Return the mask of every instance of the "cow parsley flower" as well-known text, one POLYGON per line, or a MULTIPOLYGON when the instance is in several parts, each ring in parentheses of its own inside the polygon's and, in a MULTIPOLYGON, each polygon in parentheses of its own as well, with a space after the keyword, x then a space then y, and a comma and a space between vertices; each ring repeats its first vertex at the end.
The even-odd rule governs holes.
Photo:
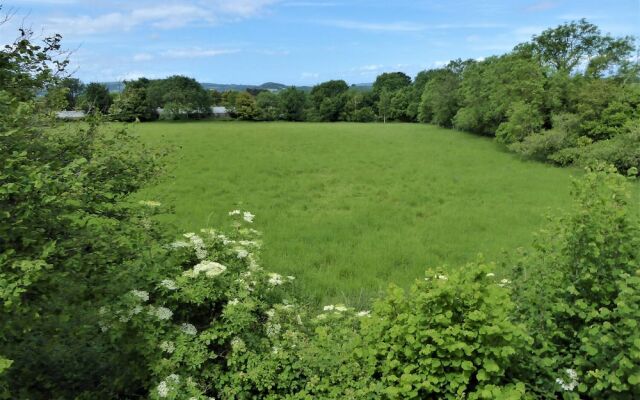
POLYGON ((249 253, 247 250, 243 249, 238 249, 236 250, 237 254, 237 258, 242 259, 246 258, 249 254, 249 253))
POLYGON ((145 302, 149 300, 149 293, 145 291, 139 290, 132 290, 131 292, 132 294, 140 299, 145 302))
POLYGON ((156 316, 158 319, 163 320, 168 320, 172 317, 173 313, 171 310, 165 307, 151 307, 149 313, 156 316))
POLYGON ((174 281, 170 279, 165 279, 159 284, 169 290, 177 290, 178 288, 178 287, 174 281))
POLYGON ((157 388, 158 395, 160 398, 164 398, 168 396, 170 390, 166 381, 161 381, 157 388))
POLYGON ((337 305, 336 307, 335 305, 335 311, 340 312, 346 312, 348 310, 345 306, 341 305, 337 305))
POLYGON ((246 222, 251 223, 253 223, 253 219, 255 218, 255 215, 248 211, 245 211, 243 214, 243 218, 246 222))
POLYGON ((183 323, 180 328, 183 333, 190 335, 195 335, 197 334, 197 330, 195 326, 191 324, 187 323, 183 323))
POLYGON ((228 213, 230 217, 231 216, 240 215, 241 213, 241 211, 237 209, 232 211, 231 211, 228 213))
POLYGON ((236 337, 237 338, 232 339, 231 344, 232 350, 238 352, 242 352, 246 350, 246 345, 244 341, 240 338, 236 337))
POLYGON ((435 276, 437 279, 447 281, 448 279, 449 278, 445 275, 444 275, 439 274, 435 276))
POLYGON ((195 233, 187 233, 183 235, 189 239, 196 253, 197 258, 201 260, 205 259, 208 253, 207 253, 203 239, 195 233))
POLYGON ((336 308, 335 307, 334 305, 327 305, 323 307, 323 310, 326 311, 332 311, 336 308))
POLYGON ((171 242, 170 247, 174 249, 191 247, 190 243, 183 241, 176 241, 172 243, 171 242))
POLYGON ((266 333, 268 337, 273 337, 279 334, 281 330, 281 325, 276 323, 274 324, 270 323, 266 323, 266 333))
POLYGON ((370 317, 370 311, 361 311, 356 314, 357 317, 370 317))
POLYGON ((235 298, 231 300, 230 300, 228 304, 232 306, 238 305, 240 303, 239 299, 235 298))
POLYGON ((507 286, 507 285, 511 284, 511 281, 507 279, 502 279, 498 285, 498 286, 503 287, 507 286))

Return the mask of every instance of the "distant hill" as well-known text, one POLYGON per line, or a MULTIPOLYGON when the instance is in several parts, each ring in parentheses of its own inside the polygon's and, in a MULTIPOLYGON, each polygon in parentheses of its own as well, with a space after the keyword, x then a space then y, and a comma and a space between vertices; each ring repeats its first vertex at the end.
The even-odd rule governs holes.
MULTIPOLYGON (((207 90, 215 90, 223 92, 226 91, 244 91, 248 89, 260 89, 274 91, 278 91, 291 86, 280 83, 272 82, 267 82, 260 85, 234 84, 200 83, 207 90)), ((120 93, 124 88, 124 82, 100 82, 107 87, 110 92, 120 93)), ((352 85, 353 88, 365 91, 371 89, 372 84, 368 83, 358 84, 352 85)), ((310 91, 313 87, 309 86, 296 86, 296 88, 306 91, 310 91)))

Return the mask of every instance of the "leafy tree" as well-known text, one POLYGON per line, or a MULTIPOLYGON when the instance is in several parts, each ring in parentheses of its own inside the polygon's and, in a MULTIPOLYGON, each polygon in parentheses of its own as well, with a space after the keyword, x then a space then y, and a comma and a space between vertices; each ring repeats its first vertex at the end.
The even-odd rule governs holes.
POLYGON ((209 92, 211 100, 211 105, 215 106, 219 106, 222 105, 223 98, 222 97, 222 93, 214 89, 209 90, 209 92))
POLYGON ((347 92, 349 88, 346 82, 342 80, 335 80, 322 83, 313 87, 310 93, 310 98, 314 106, 317 115, 320 121, 325 121, 332 122, 338 120, 343 111, 344 103, 344 99, 343 94, 347 92))
POLYGON ((235 112, 239 119, 251 121, 257 119, 259 114, 259 111, 257 107, 256 100, 250 93, 246 92, 240 92, 236 98, 236 103, 235 112))
POLYGON ((555 28, 547 29, 539 35, 534 36, 531 45, 531 50, 547 65, 551 66, 555 71, 573 73, 584 60, 588 60, 587 73, 593 76, 597 76, 608 69, 626 59, 634 49, 632 37, 616 38, 602 34, 599 27, 582 19, 563 24, 555 28))
POLYGON ((411 85, 411 78, 403 72, 394 72, 390 73, 384 73, 378 76, 375 81, 373 85, 373 91, 379 95, 385 90, 390 92, 394 92, 401 89, 411 85))
POLYGON ((175 119, 195 117, 200 118, 210 114, 211 99, 207 92, 195 79, 182 76, 172 76, 162 80, 152 81, 149 86, 147 94, 150 105, 163 108, 164 118, 175 119))
POLYGON ((149 121, 157 118, 157 112, 151 105, 148 99, 147 93, 150 82, 147 78, 141 78, 135 81, 125 82, 125 88, 118 98, 114 102, 109 111, 112 118, 116 120, 129 122, 136 121, 149 121))
POLYGON ((291 87, 281 91, 279 94, 280 104, 280 113, 285 121, 304 121, 304 114, 306 103, 306 93, 293 87, 291 87))
POLYGON ((257 95, 256 100, 256 104, 258 115, 258 119, 264 121, 273 121, 279 119, 279 100, 278 95, 269 91, 262 91, 257 95))
POLYGON ((68 77, 63 79, 62 79, 58 85, 55 86, 58 88, 62 88, 66 89, 66 95, 67 105, 66 109, 70 110, 74 110, 78 105, 78 101, 81 95, 85 90, 85 86, 79 79, 75 78, 68 77))
POLYGON ((112 100, 108 90, 105 85, 97 83, 90 83, 84 91, 80 99, 80 104, 84 111, 91 113, 99 112, 104 114, 108 113, 112 100))
POLYGON ((390 113, 391 118, 397 121, 409 122, 414 121, 416 116, 415 112, 412 108, 414 93, 414 87, 408 86, 396 91, 391 98, 390 113))

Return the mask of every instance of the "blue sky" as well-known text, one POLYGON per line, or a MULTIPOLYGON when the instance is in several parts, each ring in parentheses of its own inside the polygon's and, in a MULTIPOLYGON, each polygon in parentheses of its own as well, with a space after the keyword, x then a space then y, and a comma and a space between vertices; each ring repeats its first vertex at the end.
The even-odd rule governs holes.
POLYGON ((105 81, 131 79, 142 76, 157 78, 175 74, 183 74, 205 82, 258 84, 269 81, 300 85, 309 85, 332 79, 344 79, 350 83, 372 82, 379 73, 391 71, 403 71, 413 76, 421 70, 436 67, 456 58, 480 58, 505 52, 544 29, 566 21, 585 17, 613 35, 640 35, 640 0, 413 0, 56 0, 0 0, 6 10, 12 10, 15 14, 11 21, 0 27, 0 39, 5 43, 15 37, 15 28, 23 22, 40 34, 58 32, 63 34, 65 47, 74 50, 72 58, 75 75, 85 81, 105 81))

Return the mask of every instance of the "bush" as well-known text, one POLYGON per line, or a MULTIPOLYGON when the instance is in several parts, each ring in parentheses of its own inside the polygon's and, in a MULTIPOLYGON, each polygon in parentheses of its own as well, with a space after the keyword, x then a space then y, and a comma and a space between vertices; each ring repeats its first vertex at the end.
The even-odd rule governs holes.
POLYGON ((531 380, 540 392, 571 392, 568 398, 592 398, 631 399, 640 396, 640 335, 637 327, 640 320, 640 311, 633 304, 639 297, 640 233, 638 213, 627 182, 610 167, 599 167, 587 173, 584 179, 575 184, 576 212, 557 221, 550 230, 543 232, 534 252, 522 260, 513 279, 516 284, 513 296, 520 307, 520 316, 536 340, 534 350, 536 371, 532 371, 531 380))
MULTIPOLYGON (((526 157, 538 160, 545 161, 552 160, 551 156, 573 144, 575 139, 564 130, 558 129, 552 129, 527 136, 520 142, 516 142, 509 145, 509 149, 526 157)), ((553 160, 559 162, 561 160, 553 160)))
POLYGON ((504 144, 510 144, 523 141, 526 138, 540 131, 543 125, 543 117, 536 107, 520 101, 513 104, 507 115, 507 121, 500 124, 496 132, 496 137, 498 141, 504 144))

